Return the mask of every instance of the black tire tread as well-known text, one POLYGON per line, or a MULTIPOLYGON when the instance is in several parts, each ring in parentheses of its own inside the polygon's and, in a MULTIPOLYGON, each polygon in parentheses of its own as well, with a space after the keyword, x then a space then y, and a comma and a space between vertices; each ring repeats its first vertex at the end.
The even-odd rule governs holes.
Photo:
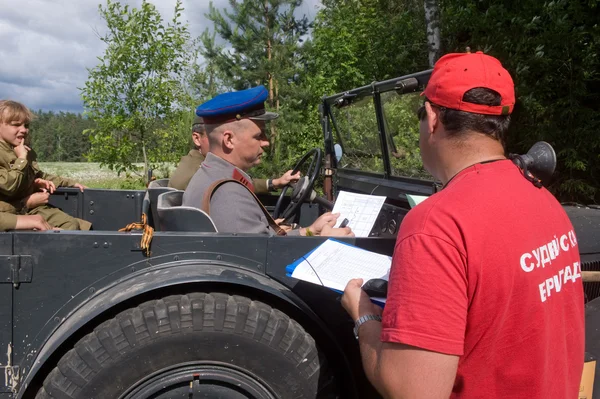
POLYGON ((79 399, 77 393, 99 372, 118 360, 124 354, 137 345, 145 345, 166 335, 179 334, 194 331, 220 331, 224 333, 245 336, 270 347, 279 352, 292 362, 303 377, 309 379, 322 371, 325 366, 324 361, 319 355, 314 339, 295 321, 282 312, 264 303, 241 296, 218 293, 190 293, 186 295, 175 295, 147 302, 119 313, 115 318, 105 321, 80 340, 60 360, 55 368, 49 373, 35 399, 79 399))

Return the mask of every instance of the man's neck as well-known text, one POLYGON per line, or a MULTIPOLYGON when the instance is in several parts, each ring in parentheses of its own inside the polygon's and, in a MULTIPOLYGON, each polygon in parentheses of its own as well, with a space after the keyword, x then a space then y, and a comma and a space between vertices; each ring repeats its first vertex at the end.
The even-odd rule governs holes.
POLYGON ((238 165, 237 159, 232 156, 221 151, 211 151, 208 153, 211 153, 216 156, 226 161, 234 166, 239 169, 247 173, 247 170, 243 168, 238 165))
POLYGON ((455 176, 463 170, 476 164, 492 161, 506 159, 502 145, 498 142, 492 139, 484 138, 485 139, 466 140, 460 143, 449 143, 448 147, 442 151, 440 166, 436 177, 445 185, 455 176))

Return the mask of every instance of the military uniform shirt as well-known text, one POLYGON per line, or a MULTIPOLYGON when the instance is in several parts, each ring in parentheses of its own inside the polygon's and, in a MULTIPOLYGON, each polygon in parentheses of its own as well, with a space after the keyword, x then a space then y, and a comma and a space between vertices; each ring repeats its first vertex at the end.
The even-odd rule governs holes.
POLYGON ((189 182, 200 166, 204 158, 201 153, 201 152, 196 149, 191 149, 188 154, 182 157, 176 169, 170 178, 168 186, 180 190, 185 190, 189 182))
MULTIPOLYGON (((194 174, 197 172, 204 158, 199 150, 193 148, 187 155, 182 157, 176 169, 170 179, 168 186, 180 190, 185 190, 194 174)), ((268 193, 267 180, 265 179, 255 179, 253 182, 254 188, 254 192, 258 194, 263 194, 268 193)))
POLYGON ((17 216, 13 214, 5 212, 0 212, 0 231, 5 231, 15 229, 17 220, 17 216))
POLYGON ((14 214, 27 214, 32 215, 39 214, 52 226, 70 230, 83 229, 89 229, 91 225, 88 221, 79 220, 50 205, 41 205, 32 209, 26 209, 24 199, 35 192, 34 182, 36 178, 40 178, 51 181, 58 187, 72 186, 77 183, 73 180, 48 174, 40 170, 36 161, 36 155, 33 150, 29 151, 26 159, 18 158, 11 145, 0 139, 0 212, 6 212, 14 214))
MULTIPOLYGON (((252 195, 247 189, 236 183, 225 183, 215 191, 210 202, 210 215, 219 232, 238 233, 276 234, 269 226, 268 220, 252 195)), ((183 196, 183 205, 201 208, 204 194, 213 183, 219 180, 232 178, 236 170, 245 179, 252 183, 251 178, 245 172, 218 156, 208 152, 206 158, 192 178, 183 196)), ((300 234, 297 230, 290 234, 300 234)))

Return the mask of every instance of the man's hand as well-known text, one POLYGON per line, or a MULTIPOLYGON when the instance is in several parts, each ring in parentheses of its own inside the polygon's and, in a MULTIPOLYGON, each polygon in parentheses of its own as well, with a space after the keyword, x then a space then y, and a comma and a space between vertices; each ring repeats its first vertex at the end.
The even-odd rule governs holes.
POLYGON ((34 180, 34 187, 35 187, 41 190, 45 190, 51 192, 49 193, 53 193, 56 189, 56 187, 54 183, 48 180, 40 179, 42 178, 38 178, 34 180))
POLYGON ((30 150, 30 148, 24 144, 24 139, 19 145, 14 147, 13 151, 14 151, 18 158, 22 159, 26 159, 27 155, 30 150))
POLYGON ((54 228, 44 219, 39 215, 18 215, 15 230, 37 230, 41 231, 50 230, 59 230, 54 228))
POLYGON ((317 235, 321 234, 321 232, 325 226, 333 227, 340 215, 340 213, 335 213, 327 212, 320 216, 309 228, 313 234, 317 235))
POLYGON ((42 189, 42 191, 34 193, 29 196, 25 198, 25 206, 29 209, 33 209, 39 206, 47 204, 49 201, 50 193, 46 189, 42 189))
POLYGON ((272 180, 273 187, 280 189, 293 182, 297 182, 300 178, 301 176, 300 172, 295 173, 297 174, 292 174, 293 170, 289 170, 286 172, 280 177, 272 180))
POLYGON ((89 187, 83 185, 79 183, 77 183, 72 186, 72 187, 77 188, 82 192, 85 191, 83 190, 89 187))
POLYGON ((338 228, 334 228, 328 225, 324 226, 320 233, 321 236, 338 237, 354 237, 355 235, 352 231, 350 227, 338 228))
POLYGON ((342 305, 347 312, 354 321, 363 316, 369 314, 382 315, 382 309, 371 302, 370 298, 362 289, 363 279, 353 279, 348 282, 341 300, 342 305))
POLYGON ((354 234, 349 227, 339 228, 333 228, 336 222, 340 215, 339 213, 335 213, 327 212, 319 217, 309 228, 312 233, 316 235, 327 236, 337 236, 341 237, 346 236, 354 236, 354 234))
POLYGON ((285 221, 285 219, 283 218, 277 218, 279 219, 275 219, 275 223, 287 233, 292 230, 292 226, 290 225, 285 225, 287 224, 282 225, 281 223, 285 221))

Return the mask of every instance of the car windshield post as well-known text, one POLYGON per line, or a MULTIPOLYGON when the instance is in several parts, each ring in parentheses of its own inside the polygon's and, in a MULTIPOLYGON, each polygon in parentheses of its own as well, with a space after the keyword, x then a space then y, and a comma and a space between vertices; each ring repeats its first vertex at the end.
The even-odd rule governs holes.
POLYGON ((385 120, 381 103, 381 96, 378 90, 375 89, 373 99, 374 102, 376 115, 381 146, 383 164, 384 168, 384 177, 388 179, 391 174, 391 168, 388 147, 386 130, 385 125, 385 120))

